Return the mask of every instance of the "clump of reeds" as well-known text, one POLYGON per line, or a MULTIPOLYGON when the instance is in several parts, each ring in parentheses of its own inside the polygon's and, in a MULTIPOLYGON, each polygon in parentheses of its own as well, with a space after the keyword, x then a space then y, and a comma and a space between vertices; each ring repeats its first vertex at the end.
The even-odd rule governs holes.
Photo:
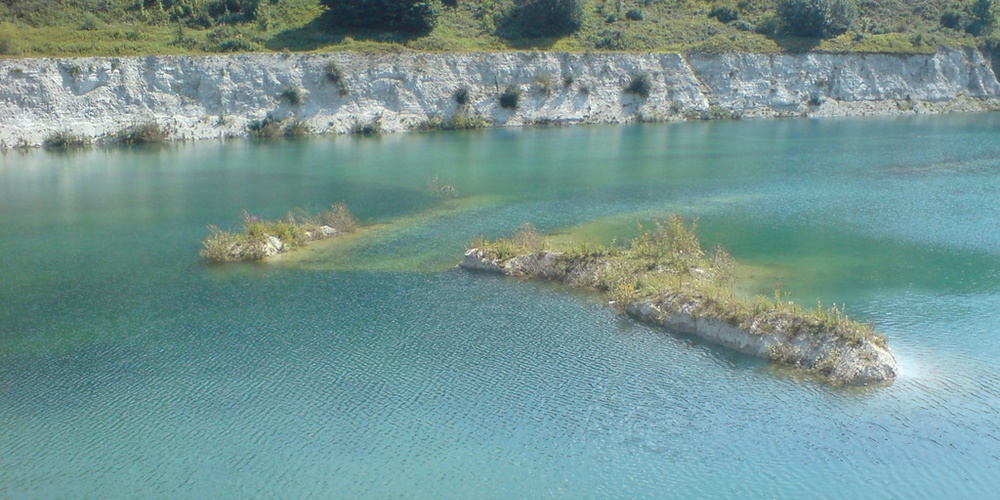
POLYGON ((490 258, 502 261, 522 255, 537 253, 545 250, 545 240, 532 224, 526 222, 510 237, 491 240, 480 239, 474 240, 470 246, 480 249, 490 258))
POLYGON ((335 203, 330 208, 313 214, 300 209, 288 214, 285 218, 273 220, 263 219, 244 211, 241 228, 237 231, 225 231, 214 225, 209 226, 210 233, 202 242, 201 256, 211 262, 222 262, 246 260, 261 260, 267 256, 304 246, 309 242, 355 231, 359 225, 344 203, 335 203))

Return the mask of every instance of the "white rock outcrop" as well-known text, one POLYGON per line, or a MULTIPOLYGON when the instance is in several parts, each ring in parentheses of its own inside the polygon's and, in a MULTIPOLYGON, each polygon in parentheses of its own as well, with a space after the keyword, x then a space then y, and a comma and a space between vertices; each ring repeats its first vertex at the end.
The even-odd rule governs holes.
POLYGON ((407 130, 433 117, 446 118, 460 110, 453 93, 466 87, 470 100, 463 112, 485 119, 496 127, 543 123, 614 123, 638 120, 666 120, 720 116, 818 116, 996 110, 1000 87, 989 64, 978 51, 944 49, 931 55, 820 54, 733 54, 711 55, 594 53, 588 54, 521 52, 449 54, 409 53, 387 54, 252 54, 217 56, 177 56, 11 59, 0 59, 0 148, 39 145, 52 134, 66 130, 95 140, 134 124, 153 121, 167 127, 174 139, 196 139, 246 135, 249 123, 266 118, 300 120, 314 133, 345 133, 356 123, 379 122, 384 131, 407 130), (645 99, 622 91, 639 72, 651 76, 651 95, 645 99), (520 87, 523 96, 517 111, 501 108, 498 95, 508 83, 520 87), (331 62, 339 67, 348 91, 346 96, 327 75, 331 62))

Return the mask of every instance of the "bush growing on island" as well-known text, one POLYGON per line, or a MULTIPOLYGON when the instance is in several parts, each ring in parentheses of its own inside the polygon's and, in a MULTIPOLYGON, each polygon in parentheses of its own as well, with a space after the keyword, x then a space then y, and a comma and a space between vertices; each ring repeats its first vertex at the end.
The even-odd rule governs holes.
POLYGON ((473 240, 469 246, 471 248, 478 248, 488 252, 491 257, 500 260, 506 260, 521 255, 536 253, 545 250, 545 242, 541 235, 532 224, 525 221, 513 235, 507 238, 498 238, 494 240, 479 239, 473 240))
POLYGON ((354 232, 358 226, 358 222, 343 202, 333 204, 330 209, 321 211, 318 219, 311 218, 300 215, 299 219, 307 223, 311 227, 317 226, 320 222, 337 230, 343 232, 354 232))
POLYGON ((251 215, 244 210, 242 228, 238 231, 225 231, 214 225, 209 226, 210 234, 202 242, 201 256, 210 262, 224 262, 245 260, 254 261, 282 252, 306 245, 311 241, 329 238, 338 234, 354 232, 359 225, 344 203, 335 203, 328 209, 313 214, 300 209, 288 214, 284 219, 267 220, 251 215))

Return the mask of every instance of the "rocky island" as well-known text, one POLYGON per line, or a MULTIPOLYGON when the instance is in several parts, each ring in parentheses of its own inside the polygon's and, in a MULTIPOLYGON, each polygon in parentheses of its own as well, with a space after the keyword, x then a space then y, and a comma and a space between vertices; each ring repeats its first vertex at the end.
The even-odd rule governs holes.
POLYGON ((305 245, 312 241, 326 239, 354 231, 357 227, 357 222, 344 203, 337 203, 326 209, 314 214, 301 210, 291 212, 284 219, 268 220, 243 212, 242 227, 239 231, 225 231, 214 225, 209 226, 210 234, 202 242, 201 256, 209 262, 258 261, 305 245))
POLYGON ((898 374, 897 363, 885 336, 875 332, 874 325, 850 320, 837 305, 825 309, 821 304, 808 309, 782 299, 778 293, 774 299, 761 297, 747 298, 734 291, 733 260, 723 249, 717 249, 710 253, 703 250, 693 227, 678 216, 671 216, 623 246, 579 245, 557 251, 548 249, 546 241, 531 227, 527 226, 510 238, 473 242, 460 265, 464 269, 559 282, 574 286, 592 288, 607 293, 611 304, 633 318, 675 331, 694 335, 739 351, 816 374, 824 381, 837 385, 865 385, 891 383, 898 374))

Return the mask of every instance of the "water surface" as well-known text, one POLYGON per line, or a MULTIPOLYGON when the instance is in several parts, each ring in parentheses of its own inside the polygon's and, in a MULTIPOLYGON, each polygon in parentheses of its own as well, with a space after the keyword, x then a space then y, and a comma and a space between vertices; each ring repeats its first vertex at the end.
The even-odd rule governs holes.
POLYGON ((1000 221, 1000 116, 974 115, 899 119, 791 120, 418 134, 269 143, 195 143, 165 148, 0 156, 0 496, 442 497, 939 496, 987 497, 1000 489, 999 375, 1000 221), (888 388, 850 390, 825 387, 746 356, 618 317, 594 296, 549 285, 465 273, 454 268, 470 238, 507 234, 525 221, 568 238, 627 239, 643 223, 670 211, 697 218, 706 245, 723 244, 750 269, 747 287, 770 294, 777 283, 791 301, 847 304, 848 312, 887 333, 901 365, 901 378, 888 388), (343 200, 372 230, 268 264, 203 265, 196 255, 207 225, 236 226, 242 210, 270 218, 296 207, 315 209, 343 200), (439 200, 427 186, 434 177, 457 188, 458 200, 439 200))

